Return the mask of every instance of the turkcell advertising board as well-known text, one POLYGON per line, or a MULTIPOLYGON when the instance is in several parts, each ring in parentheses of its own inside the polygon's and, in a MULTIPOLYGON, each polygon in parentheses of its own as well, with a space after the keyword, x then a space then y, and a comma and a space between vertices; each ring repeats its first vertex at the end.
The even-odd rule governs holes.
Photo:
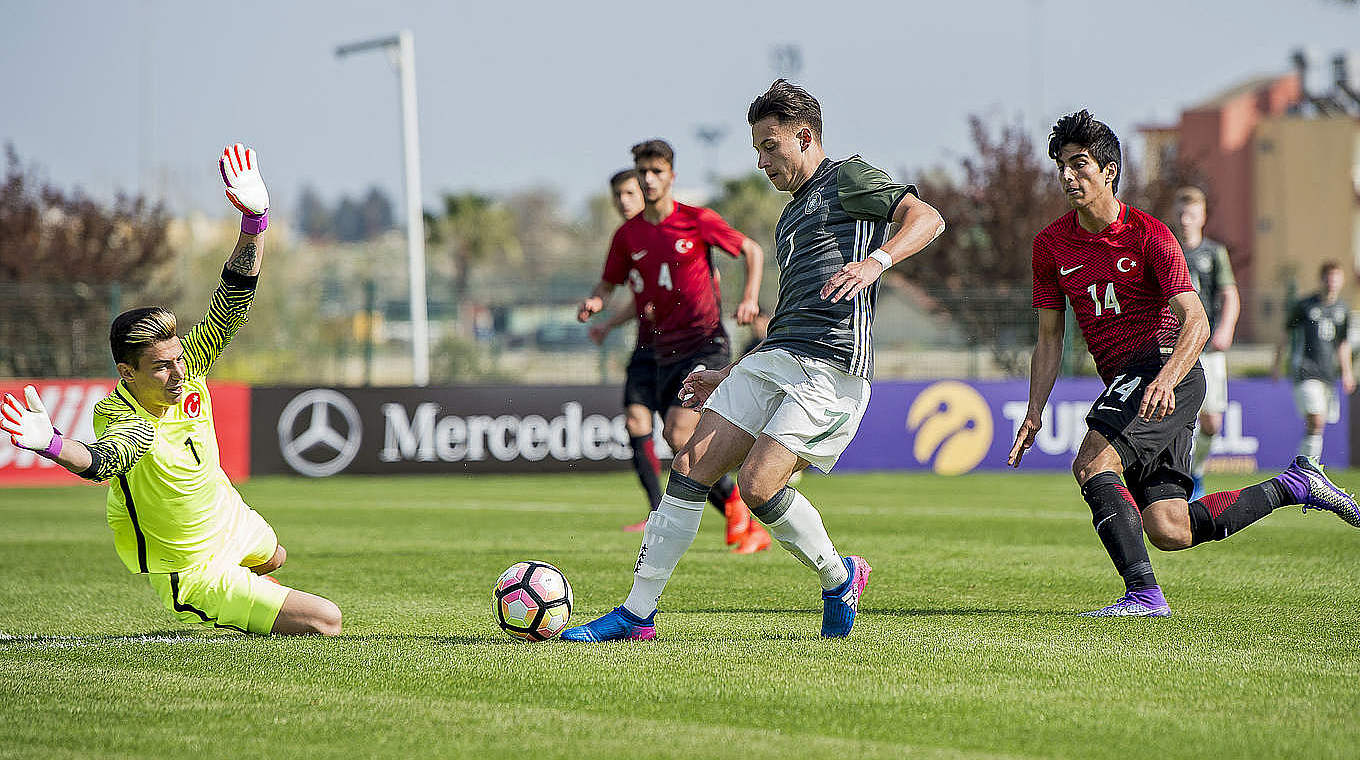
MULTIPOLYGON (((1028 380, 992 381, 943 380, 928 382, 885 382, 873 384, 870 404, 858 434, 838 463, 837 470, 927 469, 942 474, 960 474, 976 470, 1002 470, 1028 405, 1028 380)), ((1211 471, 1248 471, 1282 468, 1295 456, 1303 430, 1289 383, 1247 379, 1231 381, 1222 434, 1215 442, 1208 465, 1211 471)), ((1086 431, 1085 416, 1094 400, 1105 388, 1096 378, 1059 379, 1044 413, 1043 428, 1023 462, 1024 470, 1068 470, 1086 431)), ((1342 398, 1341 423, 1326 427, 1323 462, 1343 466, 1350 462, 1347 400, 1342 398)))
POLYGON ((537 472, 617 469, 626 467, 631 455, 619 389, 614 386, 563 386, 491 385, 454 387, 330 388, 253 388, 252 408, 253 471, 258 474, 288 473, 320 478, 339 473, 378 474, 457 472, 537 472))

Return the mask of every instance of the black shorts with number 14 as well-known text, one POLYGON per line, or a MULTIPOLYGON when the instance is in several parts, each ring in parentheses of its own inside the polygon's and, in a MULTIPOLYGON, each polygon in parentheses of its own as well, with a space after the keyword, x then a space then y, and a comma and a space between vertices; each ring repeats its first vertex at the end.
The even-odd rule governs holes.
POLYGON ((1158 364, 1137 367, 1117 376, 1096 400, 1086 418, 1088 427, 1106 438, 1120 456, 1124 466, 1126 479, 1137 497, 1136 481, 1167 483, 1190 483, 1190 462, 1194 428, 1205 394, 1206 385, 1202 367, 1198 362, 1174 389, 1175 409, 1162 419, 1144 420, 1139 413, 1146 388, 1162 368, 1158 364))

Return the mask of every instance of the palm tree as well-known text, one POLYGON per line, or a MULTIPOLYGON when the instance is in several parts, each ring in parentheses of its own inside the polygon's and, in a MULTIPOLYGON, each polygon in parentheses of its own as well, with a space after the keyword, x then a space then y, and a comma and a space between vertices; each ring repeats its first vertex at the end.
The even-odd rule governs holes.
POLYGON ((439 216, 426 214, 427 239, 431 246, 449 253, 454 272, 453 294, 460 303, 466 295, 473 270, 492 261, 515 266, 523 261, 523 251, 515 232, 515 221, 510 209, 489 197, 474 193, 447 194, 443 195, 443 214, 439 216))

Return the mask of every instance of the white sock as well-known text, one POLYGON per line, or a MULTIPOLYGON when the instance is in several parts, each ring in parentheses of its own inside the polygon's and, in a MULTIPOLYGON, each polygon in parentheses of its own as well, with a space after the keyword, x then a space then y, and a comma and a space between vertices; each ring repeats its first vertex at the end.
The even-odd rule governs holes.
POLYGON ((1302 439, 1299 450, 1299 455, 1307 457, 1316 462, 1320 460, 1323 446, 1323 437, 1321 433, 1316 434, 1305 434, 1302 439))
POLYGON ((697 535, 706 500, 684 501, 666 493, 657 510, 651 513, 644 528, 642 544, 635 567, 633 587, 622 606, 637 617, 646 618, 656 610, 659 599, 676 566, 697 535))
POLYGON ((1203 477, 1205 470, 1205 463, 1210 453, 1211 448, 1214 436, 1208 435, 1201 429, 1197 434, 1195 438, 1191 471, 1192 475, 1196 477, 1203 477))
POLYGON ((772 537, 803 563, 817 572, 823 589, 832 589, 844 583, 849 577, 841 557, 834 547, 825 529, 819 513, 803 495, 795 490, 793 501, 785 513, 767 526, 772 537))

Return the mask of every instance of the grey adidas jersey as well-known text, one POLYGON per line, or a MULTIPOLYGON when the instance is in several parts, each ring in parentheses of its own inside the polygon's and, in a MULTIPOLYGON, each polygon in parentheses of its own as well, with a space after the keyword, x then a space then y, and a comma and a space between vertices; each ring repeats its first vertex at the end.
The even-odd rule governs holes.
POLYGON ((1320 292, 1301 300, 1290 310, 1286 325, 1291 344, 1290 367, 1295 381, 1313 379, 1334 382, 1340 377, 1341 371, 1338 349, 1340 344, 1348 340, 1349 324, 1349 306, 1340 300, 1327 303, 1320 292))
POLYGON ((915 186, 893 183, 887 174, 855 156, 841 161, 824 160, 813 175, 794 194, 775 227, 776 257, 779 270, 779 297, 762 350, 783 349, 795 354, 825 361, 850 374, 871 380, 874 368, 871 331, 878 288, 877 283, 854 298, 832 303, 819 295, 828 279, 850 261, 861 261, 885 242, 894 209, 907 193, 918 195, 915 186))
POLYGON ((1236 283, 1227 250, 1222 244, 1204 237, 1198 247, 1184 250, 1192 284, 1199 295, 1209 320, 1211 329, 1218 327, 1221 316, 1221 300, 1223 292, 1230 287, 1235 287, 1236 283))

